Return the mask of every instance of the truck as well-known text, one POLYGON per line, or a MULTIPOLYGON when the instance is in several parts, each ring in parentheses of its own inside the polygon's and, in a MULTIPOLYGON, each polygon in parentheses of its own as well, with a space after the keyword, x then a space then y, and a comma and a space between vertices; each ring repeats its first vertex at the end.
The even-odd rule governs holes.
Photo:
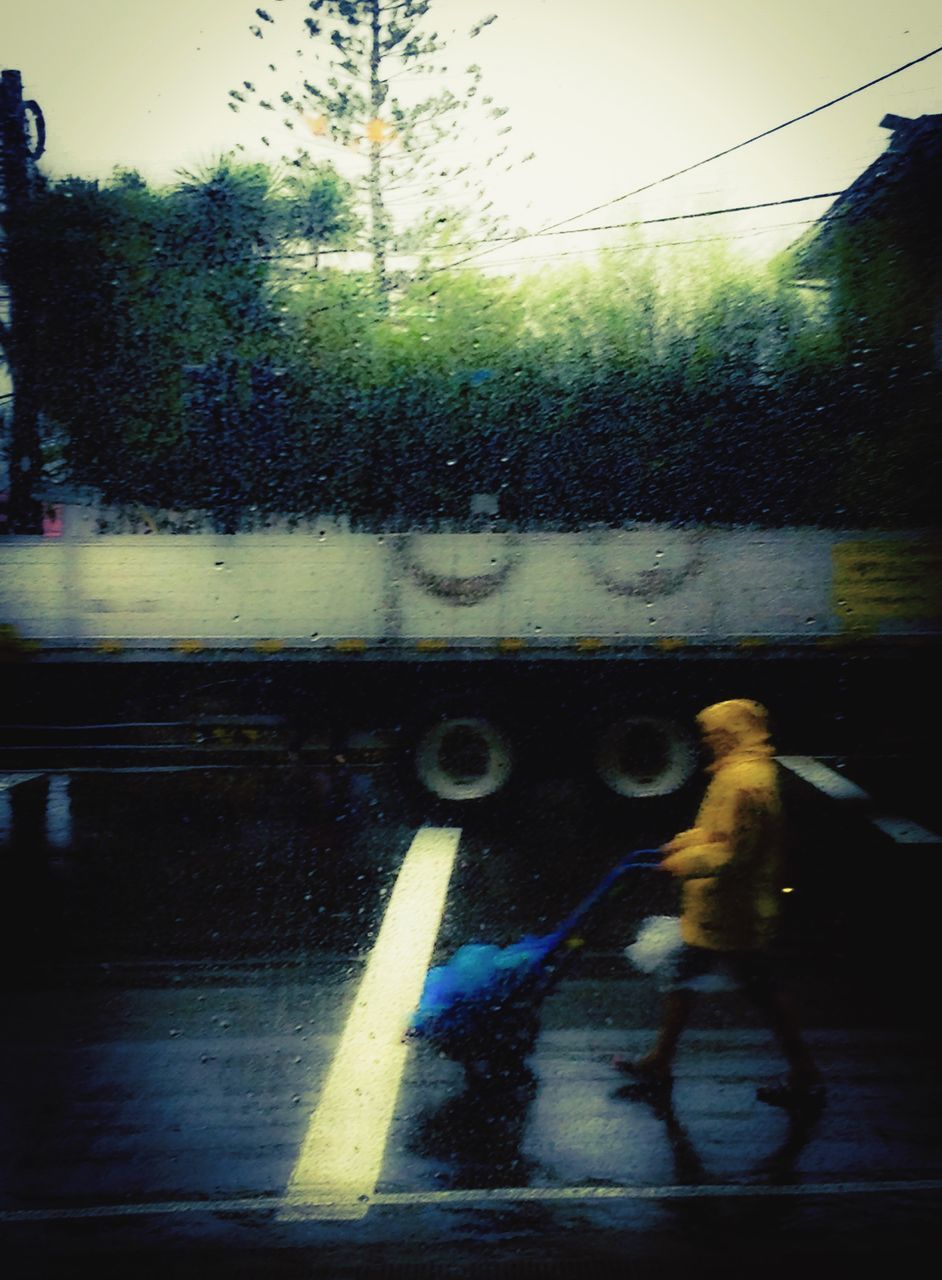
POLYGON ((912 753, 921 739, 940 641, 942 548, 934 531, 643 524, 564 531, 512 528, 481 518, 462 529, 400 532, 355 531, 339 521, 242 533, 95 533, 90 524, 54 523, 49 535, 0 538, 0 644, 3 660, 2 763, 12 768, 126 761, 302 761, 326 765, 394 760, 421 795, 452 808, 495 801, 529 778, 578 778, 617 803, 651 803, 682 794, 698 770, 692 716, 711 699, 748 695, 769 706, 779 750, 819 755, 912 753))

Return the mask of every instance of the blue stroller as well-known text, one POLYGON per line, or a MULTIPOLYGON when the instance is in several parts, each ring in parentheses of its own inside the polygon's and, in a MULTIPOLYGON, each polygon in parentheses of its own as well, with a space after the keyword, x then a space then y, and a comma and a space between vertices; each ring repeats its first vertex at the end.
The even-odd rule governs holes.
POLYGON ((581 933, 602 903, 623 888, 623 879, 629 871, 659 866, 660 852, 652 849, 638 849, 623 858, 553 932, 542 936, 527 936, 505 948, 490 944, 465 944, 445 964, 429 970, 420 1000, 407 1031, 407 1038, 423 1041, 464 1066, 469 1083, 496 1084, 515 1080, 526 1074, 525 1060, 534 1047, 539 1029, 539 1006, 565 972, 584 940, 581 933))

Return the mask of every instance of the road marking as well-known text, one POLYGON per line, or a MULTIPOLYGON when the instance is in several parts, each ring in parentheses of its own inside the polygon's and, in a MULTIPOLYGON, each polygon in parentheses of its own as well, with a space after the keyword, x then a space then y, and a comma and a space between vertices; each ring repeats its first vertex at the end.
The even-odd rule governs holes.
POLYGON ((4 843, 10 840, 13 832, 13 818, 12 795, 13 791, 17 786, 35 779, 41 778, 43 774, 36 772, 10 772, 0 774, 0 840, 4 843))
POLYGON ((808 1184, 676 1184, 660 1186, 637 1185, 633 1186, 516 1187, 492 1189, 488 1188, 410 1193, 377 1194, 372 1197, 372 1204, 418 1205, 442 1203, 447 1204, 528 1201, 569 1201, 708 1198, 848 1195, 867 1192, 942 1191, 942 1179, 919 1180, 886 1180, 870 1183, 860 1181, 808 1184))
POLYGON ((871 816, 871 823, 899 844, 942 844, 942 837, 917 823, 909 819, 879 813, 871 816))
POLYGON ((39 772, 12 772, 0 774, 0 792, 10 791, 17 786, 29 781, 44 776, 39 772))
MULTIPOLYGON (((370 1206, 402 1207, 483 1207, 497 1203, 532 1203, 701 1199, 724 1198, 786 1198, 848 1196, 863 1194, 900 1194, 942 1191, 942 1179, 891 1179, 870 1182, 850 1180, 825 1183, 764 1184, 676 1184, 661 1185, 477 1188, 415 1192, 376 1193, 368 1197, 370 1206)), ((24 1209, 0 1210, 0 1224, 147 1216, 160 1216, 207 1213, 242 1213, 275 1214, 282 1220, 281 1199, 262 1196, 232 1199, 24 1209)), ((323 1204, 299 1204, 290 1216, 295 1221, 322 1220, 336 1215, 320 1213, 323 1204)))
POLYGON ((867 792, 849 779, 812 757, 802 756, 777 756, 778 763, 833 800, 865 804, 870 802, 871 798, 867 792))
POLYGON ((410 1015, 418 1003, 444 907, 447 888, 460 837, 460 829, 426 827, 418 831, 404 859, 378 935, 286 1191, 278 1216, 283 1220, 319 1218, 356 1219, 365 1215, 376 1186, 407 1050, 402 1038, 410 1015))
POLYGON ((874 802, 869 793, 848 779, 812 757, 798 756, 778 756, 778 763, 833 800, 857 805, 868 821, 898 844, 934 845, 942 843, 942 837, 909 819, 872 810, 874 802))

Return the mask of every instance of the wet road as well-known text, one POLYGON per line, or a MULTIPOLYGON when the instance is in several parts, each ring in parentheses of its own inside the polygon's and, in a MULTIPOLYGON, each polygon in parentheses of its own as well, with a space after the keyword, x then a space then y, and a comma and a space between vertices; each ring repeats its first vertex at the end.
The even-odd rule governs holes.
POLYGON ((850 826, 843 850, 802 812, 781 960, 830 1089, 823 1114, 796 1120, 756 1100, 755 1087, 782 1069, 773 1041, 737 995, 703 999, 683 1044, 671 1103, 655 1105, 626 1093, 607 1062, 613 1052, 641 1050, 657 1023, 659 999, 650 982, 631 973, 619 952, 640 918, 671 907, 670 886, 646 871, 593 934, 585 953, 546 1003, 528 1076, 470 1088, 459 1065, 388 1033, 390 1011, 423 969, 474 937, 503 943, 553 924, 626 848, 658 838, 672 813, 617 809, 564 786, 538 791, 505 809, 456 820, 401 800, 394 779, 379 771, 299 778, 282 771, 73 775, 13 805, 7 854, 16 905, 6 922, 0 1232, 15 1275, 185 1275, 570 1274, 588 1263, 598 1271, 736 1273, 748 1266, 774 1276, 809 1261, 914 1261, 934 1235, 942 1184, 935 1028, 921 992, 923 950, 912 888, 880 875, 895 851, 850 826), (390 926, 424 827, 432 858, 413 879, 420 892, 438 875, 442 900, 406 902, 407 929, 394 937, 390 926), (856 875, 850 883, 841 860, 852 850, 856 875))

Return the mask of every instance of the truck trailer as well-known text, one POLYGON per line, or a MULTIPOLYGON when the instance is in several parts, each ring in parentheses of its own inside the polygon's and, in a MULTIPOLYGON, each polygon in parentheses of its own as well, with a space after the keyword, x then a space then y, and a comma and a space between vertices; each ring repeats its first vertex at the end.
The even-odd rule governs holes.
POLYGON ((647 525, 568 532, 491 527, 440 532, 356 532, 340 525, 243 533, 70 533, 67 524, 49 535, 0 538, 0 616, 4 693, 2 760, 11 768, 128 760, 285 760, 371 762, 393 755, 420 790, 449 805, 477 804, 509 793, 521 778, 580 776, 622 801, 650 801, 681 792, 698 769, 692 717, 706 701, 731 696, 755 697, 769 705, 780 749, 818 755, 912 752, 920 741, 934 682, 940 630, 940 544, 932 532, 647 525))

